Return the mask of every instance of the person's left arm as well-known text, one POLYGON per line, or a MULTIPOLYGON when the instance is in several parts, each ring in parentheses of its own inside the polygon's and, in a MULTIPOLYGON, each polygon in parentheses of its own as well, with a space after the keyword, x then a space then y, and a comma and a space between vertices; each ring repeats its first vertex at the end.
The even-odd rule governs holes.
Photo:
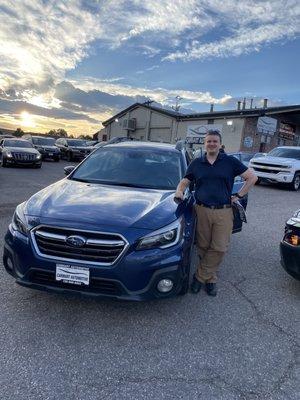
POLYGON ((232 196, 232 200, 233 202, 238 200, 246 195, 250 189, 256 182, 258 178, 257 177, 252 170, 248 168, 245 172, 241 173, 240 175, 244 180, 244 184, 236 196, 232 196))

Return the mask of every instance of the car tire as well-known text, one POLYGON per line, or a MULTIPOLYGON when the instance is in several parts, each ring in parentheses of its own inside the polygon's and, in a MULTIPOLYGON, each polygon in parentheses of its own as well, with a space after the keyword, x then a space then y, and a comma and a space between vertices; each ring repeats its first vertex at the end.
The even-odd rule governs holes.
POLYGON ((55 162, 59 162, 60 158, 59 157, 55 157, 53 158, 55 162))
POLYGON ((2 156, 2 162, 1 163, 2 167, 7 167, 7 163, 6 159, 2 156))
POLYGON ((38 169, 42 167, 42 164, 37 164, 33 167, 38 169))
POLYGON ((290 185, 291 190, 296 191, 298 191, 300 187, 300 173, 298 172, 296 172, 294 176, 293 180, 290 185))
POLYGON ((73 160, 73 157, 71 152, 67 152, 66 159, 67 157, 67 161, 69 161, 69 162, 73 160))

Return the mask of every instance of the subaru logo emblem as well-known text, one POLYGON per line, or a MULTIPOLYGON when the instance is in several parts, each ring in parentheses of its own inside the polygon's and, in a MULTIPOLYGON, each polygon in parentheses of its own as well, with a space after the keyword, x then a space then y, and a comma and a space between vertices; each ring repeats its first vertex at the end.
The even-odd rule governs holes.
POLYGON ((86 241, 86 239, 85 238, 81 236, 77 236, 73 235, 74 236, 68 236, 66 239, 66 243, 71 246, 74 247, 83 247, 85 245, 86 241))

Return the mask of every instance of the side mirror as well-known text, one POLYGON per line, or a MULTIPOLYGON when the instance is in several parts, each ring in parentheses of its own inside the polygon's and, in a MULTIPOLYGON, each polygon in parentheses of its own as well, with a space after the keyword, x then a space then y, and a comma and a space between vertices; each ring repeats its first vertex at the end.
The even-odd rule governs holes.
POLYGON ((68 166, 64 167, 64 174, 68 176, 75 168, 75 166, 68 166))

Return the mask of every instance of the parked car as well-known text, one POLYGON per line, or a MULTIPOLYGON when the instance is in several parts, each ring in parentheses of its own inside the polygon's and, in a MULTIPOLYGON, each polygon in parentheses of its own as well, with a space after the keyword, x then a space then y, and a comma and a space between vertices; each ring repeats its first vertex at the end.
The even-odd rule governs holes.
POLYGON ((22 139, 12 139, 8 138, 0 140, 0 147, 1 159, 2 167, 6 167, 10 165, 33 166, 37 168, 40 168, 42 164, 42 157, 40 153, 35 149, 31 143, 26 140, 22 139))
POLYGON ((42 159, 52 159, 57 162, 60 160, 60 151, 56 145, 55 147, 55 139, 50 137, 38 136, 33 136, 29 134, 27 134, 22 137, 23 138, 31 142, 36 149, 41 153, 42 157, 42 159))
POLYGON ((286 223, 285 230, 283 238, 280 243, 281 263, 284 269, 295 279, 300 280, 300 210, 295 212, 293 217, 289 219, 286 223))
POLYGON ((262 157, 266 156, 268 154, 264 152, 258 152, 254 154, 253 158, 262 157))
POLYGON ((61 153, 61 158, 65 158, 69 161, 77 160, 81 160, 91 153, 90 152, 94 149, 90 146, 86 146, 86 140, 82 139, 76 139, 60 138, 56 140, 55 144, 59 149, 61 153))
POLYGON ((102 147, 106 145, 111 144, 119 143, 129 141, 136 141, 139 139, 132 138, 125 136, 121 137, 114 137, 107 141, 103 141, 99 142, 94 145, 96 147, 102 147))
MULTIPOLYGON (((168 297, 187 292, 189 281, 191 258, 195 228, 194 196, 191 188, 186 191, 185 200, 178 205, 173 199, 178 182, 186 171, 188 158, 184 147, 179 142, 176 146, 147 142, 136 142, 132 141, 105 146, 94 151, 78 167, 66 166, 67 177, 38 192, 27 201, 17 206, 5 239, 3 260, 6 271, 14 277, 17 283, 26 287, 63 293, 77 293, 98 297, 103 296, 131 300, 142 300, 168 297)), ((240 190, 242 184, 234 184, 233 194, 240 190)), ((242 228, 235 225, 234 230, 238 231, 242 228)))
POLYGON ((249 165, 249 161, 254 157, 254 153, 242 152, 230 152, 226 154, 233 156, 243 163, 247 168, 249 165))
POLYGON ((86 146, 89 146, 87 147, 91 146, 95 146, 98 142, 97 140, 86 140, 86 146))
POLYGON ((272 150, 265 156, 256 158, 252 158, 249 164, 249 167, 253 168, 258 178, 257 184, 263 181, 271 183, 284 184, 291 189, 297 191, 300 187, 300 147, 292 146, 280 146, 282 147, 277 147, 272 150))

